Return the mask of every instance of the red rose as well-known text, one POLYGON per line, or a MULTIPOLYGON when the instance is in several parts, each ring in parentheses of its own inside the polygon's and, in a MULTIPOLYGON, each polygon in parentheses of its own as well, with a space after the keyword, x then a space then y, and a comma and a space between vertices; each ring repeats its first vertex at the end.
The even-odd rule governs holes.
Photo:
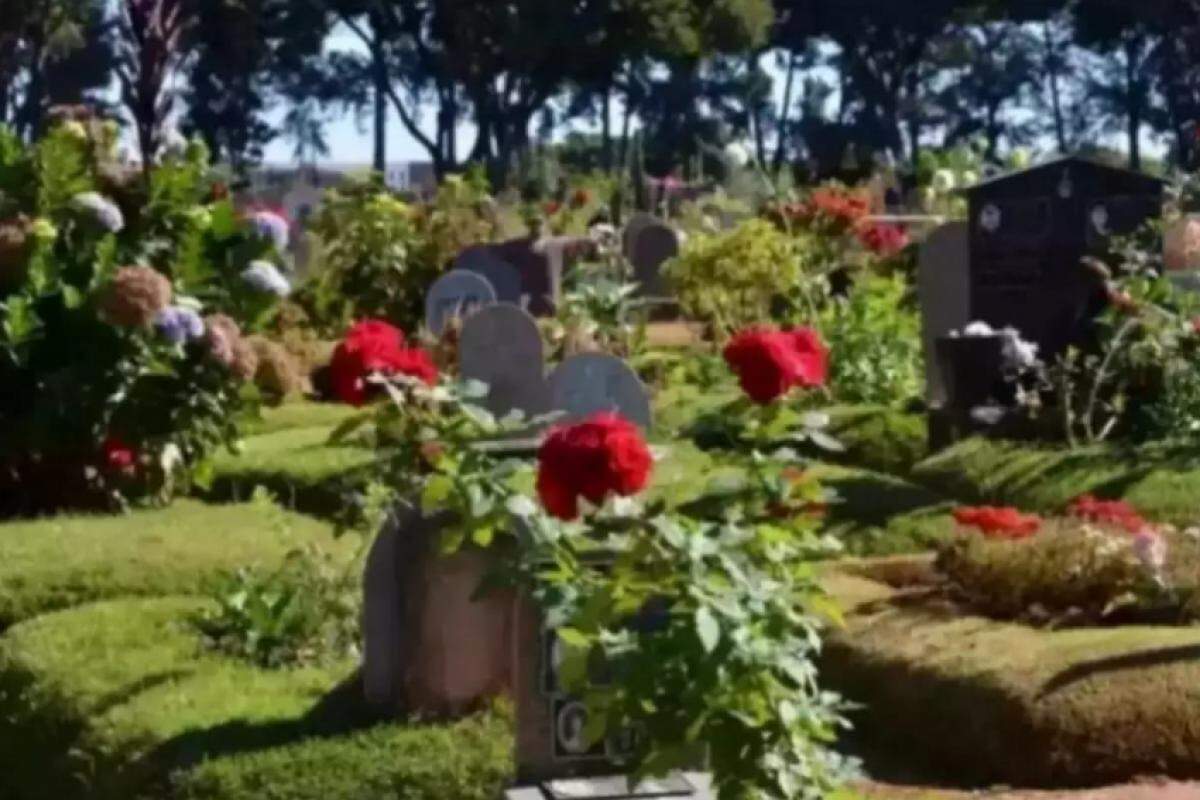
POLYGON ((904 250, 909 245, 910 241, 908 234, 901 226, 886 224, 872 224, 861 226, 858 230, 858 239, 863 246, 880 257, 891 257, 904 250))
POLYGON ((586 188, 580 188, 573 193, 571 199, 571 206, 575 209, 581 209, 587 206, 591 203, 592 199, 591 193, 586 188))
POLYGON ((584 496, 592 505, 600 506, 610 494, 628 497, 642 491, 648 483, 653 464, 650 452, 639 430, 631 423, 614 413, 602 413, 593 416, 581 423, 553 429, 540 449, 537 491, 542 504, 552 516, 565 520, 576 520, 579 515, 579 498, 584 496))
POLYGON ((438 375, 437 370, 427 353, 418 349, 406 348, 403 333, 382 320, 366 320, 356 324, 346 335, 335 351, 330 367, 331 384, 338 399, 347 404, 358 406, 366 404, 370 394, 367 378, 372 375, 406 375, 417 378, 430 385, 436 383, 438 375))
POLYGON ((113 472, 129 472, 136 468, 137 460, 137 453, 132 447, 116 436, 110 436, 102 442, 101 450, 103 462, 107 469, 113 472))
POLYGON ((743 389, 752 400, 761 405, 770 404, 798 386, 811 388, 823 385, 827 377, 828 351, 816 332, 808 327, 785 333, 770 329, 752 329, 741 333, 728 344, 724 352, 725 361, 738 376, 743 389))
POLYGON ((562 204, 556 201, 550 201, 544 205, 543 209, 546 216, 554 216, 561 210, 562 204))
POLYGON ((1149 525, 1132 505, 1125 501, 1118 500, 1108 501, 1098 499, 1092 495, 1086 494, 1075 499, 1068 507, 1068 513, 1072 516, 1090 522, 1120 527, 1131 533, 1137 533, 1149 525))
POLYGON ((1041 528, 1042 520, 1037 515, 1026 515, 1011 507, 986 507, 960 507, 953 512, 955 520, 962 526, 976 528, 988 538, 1019 540, 1033 536, 1041 528))

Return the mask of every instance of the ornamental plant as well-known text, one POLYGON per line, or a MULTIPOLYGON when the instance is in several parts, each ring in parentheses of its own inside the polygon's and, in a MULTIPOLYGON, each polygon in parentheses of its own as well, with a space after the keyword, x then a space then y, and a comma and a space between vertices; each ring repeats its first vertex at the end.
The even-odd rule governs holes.
POLYGON ((718 797, 818 798, 826 796, 844 776, 846 766, 828 749, 844 723, 838 698, 820 688, 815 662, 823 626, 836 612, 817 584, 811 561, 829 554, 832 544, 819 536, 809 507, 823 496, 819 486, 783 461, 759 456, 730 464, 721 478, 676 507, 635 499, 648 463, 635 431, 611 418, 598 427, 595 420, 560 431, 543 449, 538 482, 548 515, 532 511, 523 520, 522 575, 565 649, 559 675, 566 688, 584 699, 589 713, 585 734, 594 743, 633 730, 629 767, 635 779, 703 765, 712 771, 718 797), (585 511, 573 503, 579 494, 590 500, 626 493, 635 497, 585 511), (588 679, 598 671, 617 678, 600 686, 588 679), (564 460, 584 466, 569 470, 564 460), (582 513, 579 521, 558 521, 582 513))
POLYGON ((206 152, 196 144, 146 170, 130 170, 115 159, 116 133, 106 122, 77 122, 54 129, 33 145, 23 145, 10 131, 0 133, 0 385, 0 514, 41 512, 66 507, 119 506, 132 499, 167 499, 218 446, 235 443, 244 383, 255 372, 255 356, 241 334, 272 309, 278 297, 246 284, 240 275, 256 259, 278 259, 272 244, 262 241, 226 200, 211 199, 206 152))
POLYGON ((332 391, 338 400, 348 405, 363 406, 374 396, 379 395, 377 390, 382 384, 380 378, 402 375, 421 380, 431 386, 437 382, 438 372, 430 357, 423 349, 406 347, 404 333, 383 320, 368 319, 355 323, 335 350, 330 365, 329 374, 332 391))

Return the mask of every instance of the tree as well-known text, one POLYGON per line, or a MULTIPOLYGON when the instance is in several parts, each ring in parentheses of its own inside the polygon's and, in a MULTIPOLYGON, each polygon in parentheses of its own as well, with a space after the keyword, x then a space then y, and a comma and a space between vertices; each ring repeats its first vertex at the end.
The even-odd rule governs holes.
POLYGON ((119 32, 117 73, 120 80, 122 100, 132 116, 144 169, 149 170, 163 143, 164 126, 173 109, 176 98, 167 85, 182 66, 186 53, 182 46, 186 32, 193 21, 185 0, 123 0, 117 27, 119 32))

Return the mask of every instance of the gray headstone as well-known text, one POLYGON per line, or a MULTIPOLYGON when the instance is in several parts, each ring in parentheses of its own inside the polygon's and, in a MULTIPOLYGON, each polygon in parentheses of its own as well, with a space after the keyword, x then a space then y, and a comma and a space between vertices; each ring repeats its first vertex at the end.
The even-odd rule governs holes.
POLYGON ((668 225, 661 223, 654 223, 641 230, 634 239, 631 259, 634 269, 635 280, 640 284, 642 296, 651 297, 663 297, 666 293, 661 276, 661 268, 664 263, 678 255, 680 250, 680 241, 678 232, 668 225))
POLYGON ((651 428, 652 418, 650 399, 645 386, 630 366, 620 359, 606 354, 588 353, 574 356, 563 362, 550 377, 550 393, 553 410, 565 412, 568 420, 577 420, 599 412, 615 411, 645 430, 651 428))
POLYGON ((522 286, 520 274, 514 266, 502 257, 489 245, 478 245, 463 250, 455 260, 453 269, 477 273, 487 278, 495 290, 497 301, 519 305, 521 300, 522 286))
POLYGON ((426 297, 426 326, 434 336, 441 336, 448 321, 455 317, 466 318, 481 308, 495 304, 498 298, 495 288, 489 280, 481 274, 460 270, 454 270, 440 277, 430 288, 426 297))
POLYGON ((502 303, 481 310, 466 321, 460 338, 459 353, 461 374, 465 379, 482 381, 491 388, 485 407, 499 417, 517 408, 531 416, 543 414, 549 409, 549 397, 544 372, 544 345, 536 322, 527 312, 512 304, 502 303))
POLYGON ((638 212, 631 217, 624 227, 622 234, 622 251, 626 258, 632 260, 634 243, 638 235, 647 227, 654 224, 659 224, 660 220, 651 214, 643 212, 638 212))
POLYGON ((946 401, 945 380, 940 371, 936 354, 936 339, 963 327, 970 322, 969 243, 969 231, 967 222, 958 221, 946 224, 934 230, 921 246, 917 276, 917 287, 923 327, 923 340, 926 368, 926 398, 931 407, 942 407, 946 401))

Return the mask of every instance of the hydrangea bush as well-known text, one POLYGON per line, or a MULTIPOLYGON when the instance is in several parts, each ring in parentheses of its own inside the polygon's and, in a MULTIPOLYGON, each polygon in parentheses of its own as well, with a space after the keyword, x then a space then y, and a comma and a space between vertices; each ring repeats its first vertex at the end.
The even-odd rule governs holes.
POLYGON ((235 442, 243 383, 256 372, 258 358, 242 331, 270 315, 285 281, 280 273, 268 291, 242 274, 284 262, 273 241, 260 235, 227 199, 216 198, 208 181, 207 155, 198 144, 148 171, 126 167, 114 159, 116 134, 110 123, 74 123, 26 146, 8 131, 0 131, 0 386, 0 514, 44 511, 61 507, 118 504, 137 497, 169 497, 175 484, 220 445, 235 442))

